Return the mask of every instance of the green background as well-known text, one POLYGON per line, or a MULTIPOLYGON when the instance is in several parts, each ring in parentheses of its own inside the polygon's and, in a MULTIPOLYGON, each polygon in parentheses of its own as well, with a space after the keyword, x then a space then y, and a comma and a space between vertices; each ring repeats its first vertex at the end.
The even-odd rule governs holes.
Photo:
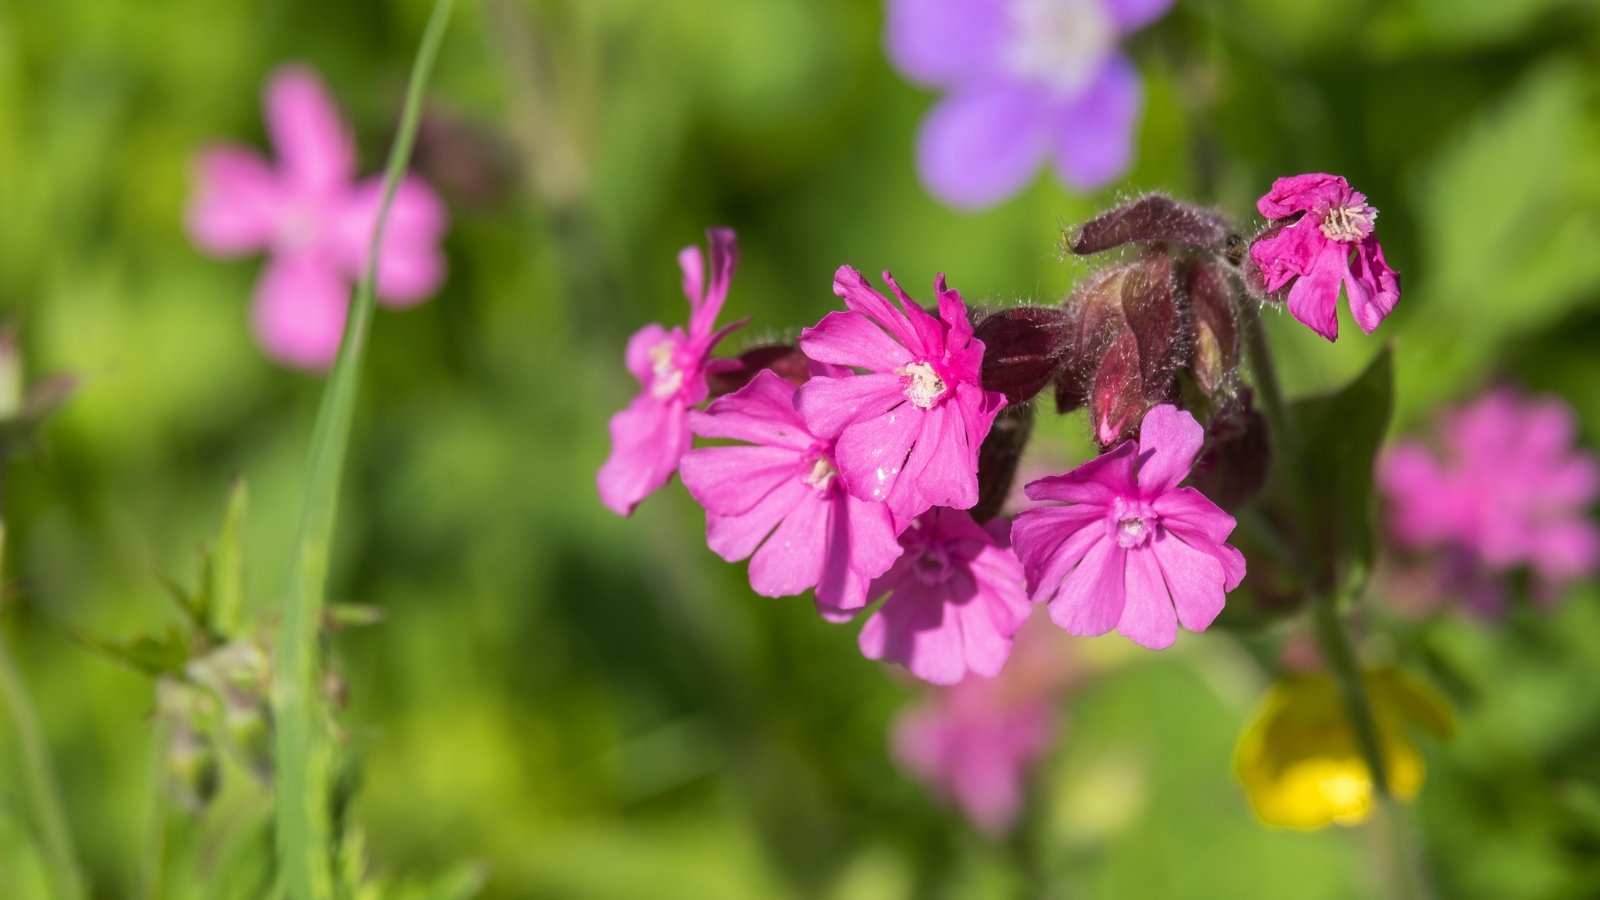
MULTIPOLYGON (((1059 231, 1123 196, 1156 188, 1217 206, 1251 228, 1254 202, 1274 177, 1312 170, 1342 173, 1382 211, 1377 231, 1406 288, 1399 311, 1369 338, 1345 316, 1333 347, 1281 315, 1267 316, 1291 395, 1335 387, 1394 339, 1401 431, 1500 378, 1564 396, 1579 409, 1586 444, 1600 442, 1600 5, 1551 0, 1186 0, 1129 45, 1147 86, 1137 159, 1126 180, 1093 197, 1069 194, 1047 172, 1019 197, 976 215, 944 209, 915 180, 913 136, 935 96, 900 80, 883 58, 881 7, 859 0, 484 2, 459 6, 429 95, 431 117, 416 164, 451 204, 450 281, 426 306, 377 316, 345 485, 330 595, 383 608, 386 622, 336 639, 352 702, 344 717, 364 767, 356 809, 376 869, 409 877, 482 860, 490 897, 966 897, 1033 891, 1073 897, 1369 897, 1377 890, 1375 837, 1358 828, 1299 835, 1260 828, 1230 774, 1230 752, 1266 677, 1229 635, 1184 636, 1171 652, 1139 653, 1116 637, 1076 642, 1099 674, 1062 699, 1068 727, 1032 789, 1027 841, 987 841, 892 766, 885 731, 920 689, 857 653, 853 628, 822 624, 804 599, 763 600, 704 547, 700 511, 674 484, 622 521, 599 506, 592 477, 607 451, 606 420, 635 389, 619 362, 627 335, 646 322, 685 319, 674 254, 715 223, 738 230, 742 256, 726 315, 755 317, 728 347, 791 336, 830 309, 833 268, 890 269, 919 297, 940 271, 975 304, 1059 300, 1091 264, 1058 258, 1059 231)), ((7 598, 0 617, 45 721, 82 853, 100 897, 136 896, 150 862, 155 760, 151 680, 89 652, 74 636, 127 637, 171 622, 157 573, 188 581, 236 475, 249 481, 249 586, 256 611, 269 617, 283 585, 320 379, 273 367, 255 348, 245 313, 259 262, 209 260, 191 247, 180 225, 195 151, 220 139, 264 145, 258 95, 273 66, 300 59, 319 70, 356 131, 365 173, 382 165, 427 3, 331 3, 0 1, 0 309, 19 326, 30 373, 75 372, 82 386, 30 455, 6 464, 7 598)), ((1553 611, 1494 624, 1448 620, 1411 635, 1462 718, 1455 742, 1424 745, 1431 771, 1415 814, 1434 882, 1449 898, 1600 896, 1600 596, 1584 586, 1553 611)), ((30 897, 37 884, 14 742, 0 726, 0 897, 30 897)), ((252 808, 251 787, 229 771, 230 795, 201 822, 197 871, 215 873, 252 808)), ((1085 451, 1082 415, 1043 426, 1061 468, 1085 451)))

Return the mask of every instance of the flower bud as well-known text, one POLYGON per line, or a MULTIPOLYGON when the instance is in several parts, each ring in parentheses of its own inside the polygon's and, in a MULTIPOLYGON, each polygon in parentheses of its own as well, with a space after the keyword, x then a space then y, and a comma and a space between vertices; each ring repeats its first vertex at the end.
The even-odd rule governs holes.
POLYGON ((1204 249, 1221 250, 1228 242, 1230 233, 1223 219, 1213 211, 1180 202, 1161 194, 1149 194, 1119 206, 1078 227, 1065 238, 1066 248, 1076 255, 1089 255, 1132 243, 1169 243, 1204 249))
POLYGON ((794 344, 766 344, 748 349, 735 358, 713 360, 707 367, 707 380, 709 395, 712 399, 735 392, 750 382, 760 371, 769 369, 795 385, 801 385, 811 376, 811 362, 794 344))
POLYGON ((1191 363, 1196 382, 1207 395, 1216 395, 1234 381, 1240 362, 1240 329, 1235 287, 1224 263, 1216 257, 1190 262, 1183 271, 1184 290, 1192 313, 1193 335, 1193 351, 1191 363))
POLYGON ((1241 388, 1237 396, 1216 412, 1208 426, 1205 445, 1196 463, 1192 480, 1193 485, 1224 510, 1236 509, 1255 497, 1265 485, 1271 466, 1271 451, 1266 420, 1251 406, 1252 396, 1248 388, 1241 388))
POLYGON ((971 513, 974 520, 982 525, 1000 513, 1009 496, 1021 456, 1031 433, 1034 419, 1033 405, 1018 403, 1007 407, 997 416, 979 451, 978 470, 979 498, 971 513))
POLYGON ((1071 329, 1070 349, 1056 381, 1058 409, 1063 412, 1088 404, 1098 442, 1107 447, 1128 435, 1152 406, 1176 400, 1177 383, 1175 375, 1181 355, 1180 328, 1183 318, 1177 295, 1171 258, 1164 252, 1151 252, 1132 262, 1102 270, 1083 283, 1067 302, 1071 329))
POLYGON ((1068 349, 1071 333, 1070 315, 1062 308, 1022 306, 994 311, 983 317, 975 326, 974 336, 985 344, 981 378, 984 389, 1003 392, 1009 404, 1025 403, 1054 379, 1058 368, 1068 349))

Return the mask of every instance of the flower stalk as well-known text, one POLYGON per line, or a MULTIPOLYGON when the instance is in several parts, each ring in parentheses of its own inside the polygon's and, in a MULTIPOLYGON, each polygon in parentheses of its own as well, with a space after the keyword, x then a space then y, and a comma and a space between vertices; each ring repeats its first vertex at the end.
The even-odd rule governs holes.
POLYGON ((349 322, 316 419, 300 527, 293 553, 273 671, 272 700, 277 729, 277 843, 286 891, 293 900, 328 900, 334 893, 329 795, 333 755, 326 739, 319 690, 318 655, 327 574, 341 481, 368 334, 374 310, 374 289, 380 250, 392 203, 411 156, 420 117, 422 96, 439 49, 454 0, 436 0, 413 64, 400 123, 386 166, 383 199, 372 234, 367 262, 351 303, 349 322))

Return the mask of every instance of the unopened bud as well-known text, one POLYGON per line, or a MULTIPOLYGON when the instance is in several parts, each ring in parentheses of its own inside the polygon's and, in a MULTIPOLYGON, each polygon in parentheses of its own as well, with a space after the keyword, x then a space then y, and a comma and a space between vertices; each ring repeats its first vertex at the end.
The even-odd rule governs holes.
POLYGON ((1224 263, 1214 257, 1189 263, 1183 274, 1186 295, 1192 312, 1193 336, 1193 351, 1191 363, 1196 383, 1209 396, 1223 390, 1235 380, 1240 361, 1239 317, 1235 284, 1224 263))
POLYGON ((1182 356, 1179 337, 1183 318, 1175 287, 1171 258, 1164 252, 1151 252, 1132 262, 1092 275, 1068 301, 1074 329, 1071 351, 1057 379, 1057 403, 1062 412, 1088 404, 1097 440, 1106 447, 1129 435, 1150 407, 1176 399, 1177 384, 1175 374, 1182 356))
POLYGON ((757 346, 745 351, 735 358, 714 360, 708 367, 707 380, 710 398, 714 398, 735 392, 750 382, 760 371, 769 370, 795 385, 802 385, 812 374, 812 363, 794 344, 770 344, 757 346))
POLYGON ((1009 496, 1021 456, 1030 436, 1034 419, 1034 410, 1032 404, 1018 403, 1006 407, 996 418, 979 451, 978 471, 979 499, 971 512, 975 522, 984 523, 1000 513, 1009 496))
POLYGON ((1236 509, 1255 497, 1265 485, 1271 466, 1271 448, 1266 420, 1251 406, 1252 396, 1248 388, 1241 388, 1237 396, 1214 415, 1207 429, 1206 442, 1193 470, 1192 484, 1225 511, 1236 509))
POLYGON ((984 343, 982 382, 984 389, 1002 392, 1010 404, 1019 404, 1031 399, 1053 380, 1068 350, 1071 333, 1068 311, 1060 308, 1023 306, 994 311, 983 317, 974 328, 974 336, 984 343))
POLYGON ((1161 194, 1149 194, 1119 206, 1080 226, 1065 238, 1066 248, 1076 255, 1089 255, 1132 243, 1154 244, 1167 243, 1219 251, 1227 245, 1230 233, 1224 220, 1214 211, 1179 202, 1161 194))

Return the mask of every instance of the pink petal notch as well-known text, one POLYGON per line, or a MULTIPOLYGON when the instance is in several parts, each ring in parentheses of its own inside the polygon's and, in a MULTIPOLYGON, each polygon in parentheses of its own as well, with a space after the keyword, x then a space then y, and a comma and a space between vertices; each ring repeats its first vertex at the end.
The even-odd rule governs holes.
POLYGON ((1033 599, 1048 602, 1052 621, 1074 635, 1099 635, 1115 629, 1134 642, 1154 650, 1175 642, 1178 628, 1203 632, 1223 609, 1226 593, 1236 588, 1246 573, 1243 555, 1226 542, 1235 521, 1192 487, 1178 487, 1189 475, 1204 438, 1203 430, 1190 414, 1170 405, 1158 405, 1143 417, 1138 442, 1126 441, 1069 473, 1032 482, 1025 488, 1029 499, 1063 501, 1065 505, 1035 506, 1017 514, 1010 537, 1024 570, 1033 599))
MULTIPOLYGON (((195 192, 184 218, 192 240, 204 252, 228 258, 264 250, 270 257, 257 286, 253 317, 257 338, 270 357, 286 365, 314 371, 327 370, 338 352, 350 293, 363 274, 381 198, 381 177, 357 184, 355 148, 348 129, 319 77, 310 68, 291 64, 271 74, 264 93, 265 121, 278 159, 276 164, 245 149, 223 146, 202 150, 194 167, 195 192)), ((445 278, 446 262, 440 246, 447 228, 447 213, 431 188, 414 176, 407 176, 396 195, 379 255, 376 297, 387 306, 414 306, 436 293, 445 278)))

